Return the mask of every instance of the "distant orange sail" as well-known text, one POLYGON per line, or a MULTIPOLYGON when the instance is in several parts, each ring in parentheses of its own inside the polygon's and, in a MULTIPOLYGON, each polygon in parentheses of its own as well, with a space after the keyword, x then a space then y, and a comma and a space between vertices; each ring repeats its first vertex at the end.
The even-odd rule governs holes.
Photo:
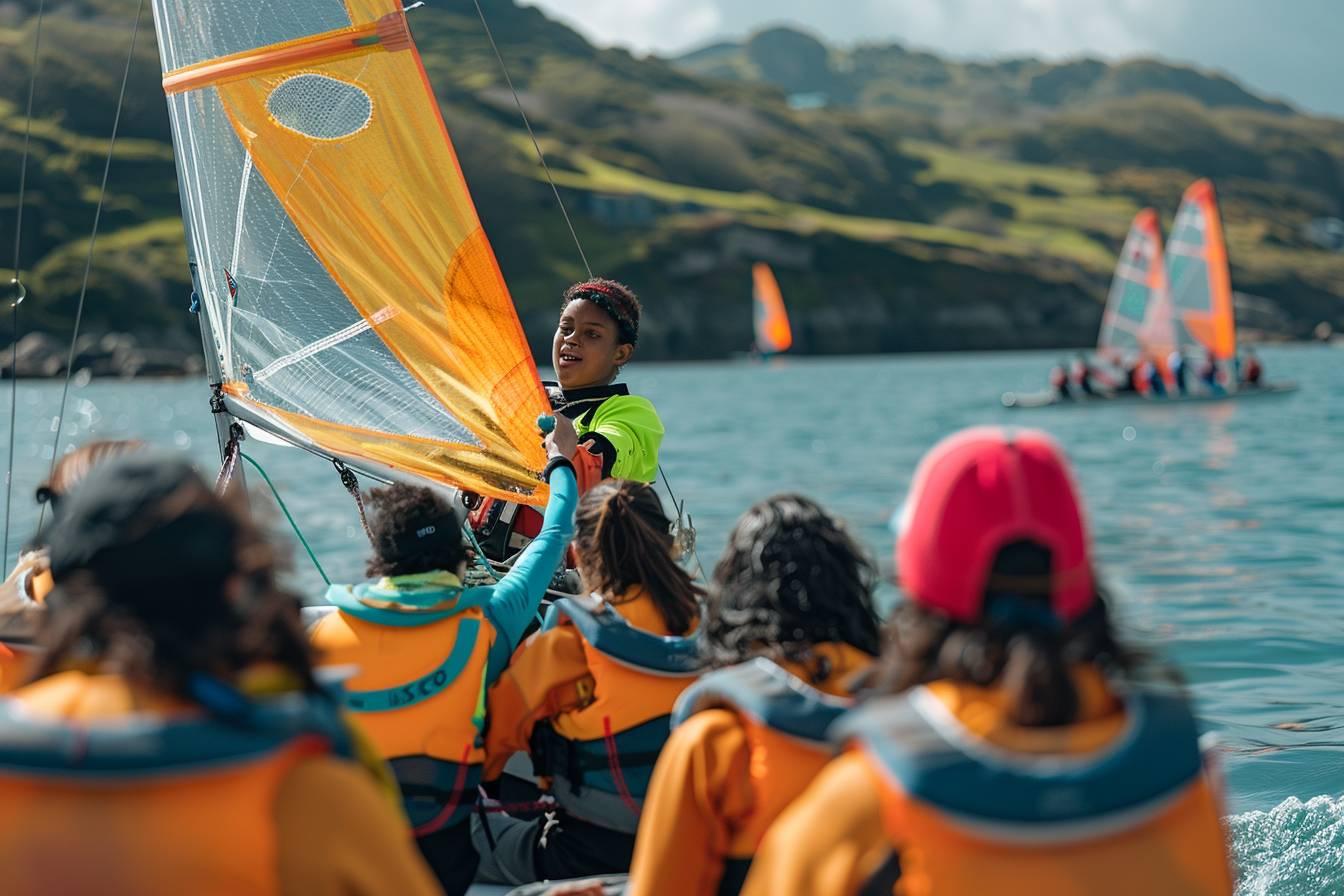
POLYGON ((1229 265, 1222 224, 1213 184, 1206 178, 1191 185, 1185 192, 1166 252, 1166 263, 1174 307, 1176 336, 1181 347, 1198 346, 1217 360, 1231 360, 1236 354, 1236 332, 1229 265))
POLYGON ((476 211, 398 0, 153 0, 186 222, 226 395, 271 430, 321 450, 485 494, 535 504, 546 499, 538 474, 546 462, 535 419, 550 410, 516 312, 476 211))
POLYGON ((754 311, 753 316, 757 351, 766 354, 779 354, 789 350, 793 342, 792 331, 778 283, 770 267, 766 263, 759 262, 753 265, 753 289, 754 311))
POLYGON ((1166 375, 1168 356, 1176 344, 1171 299, 1164 260, 1159 216, 1155 210, 1147 207, 1136 215, 1118 259, 1098 338, 1098 352, 1118 363, 1129 355, 1140 355, 1153 363, 1166 375))

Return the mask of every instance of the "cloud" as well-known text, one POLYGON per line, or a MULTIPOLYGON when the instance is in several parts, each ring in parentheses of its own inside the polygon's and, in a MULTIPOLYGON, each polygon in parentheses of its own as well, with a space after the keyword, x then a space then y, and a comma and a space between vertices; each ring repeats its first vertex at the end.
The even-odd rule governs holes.
POLYGON ((636 50, 667 52, 691 46, 719 33, 724 26, 721 0, 527 0, 532 5, 539 6, 551 15, 564 21, 598 43, 626 46, 636 50))
POLYGON ((526 0, 562 18, 598 42, 620 44, 639 51, 675 53, 720 37, 740 37, 767 24, 794 23, 840 43, 896 41, 959 56, 991 57, 1034 55, 1056 58, 1084 55, 1111 57, 1154 55, 1227 71, 1261 91, 1290 98, 1313 108, 1344 114, 1344 64, 1337 48, 1344 45, 1344 21, 1339 0, 1302 0, 1273 4, 1257 0, 526 0))

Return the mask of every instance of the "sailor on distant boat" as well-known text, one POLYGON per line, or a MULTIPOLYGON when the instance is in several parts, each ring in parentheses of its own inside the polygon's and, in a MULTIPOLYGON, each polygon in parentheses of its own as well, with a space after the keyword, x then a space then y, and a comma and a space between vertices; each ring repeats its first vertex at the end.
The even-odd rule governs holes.
POLYGON ((1188 390, 1187 381, 1188 372, 1185 357, 1179 348, 1174 348, 1168 356, 1168 366, 1178 393, 1182 396, 1186 395, 1188 390))
POLYGON ((1253 348, 1247 350, 1246 359, 1244 367, 1242 384, 1247 387, 1256 388, 1262 385, 1263 377, 1263 365, 1255 351, 1253 348))
POLYGON ((1068 384, 1069 378, 1067 361, 1059 361, 1051 371, 1050 376, 1050 384, 1057 398, 1062 401, 1072 400, 1072 395, 1069 390, 1068 384))
POLYGON ((1094 385, 1095 371, 1084 354, 1080 352, 1077 356, 1074 365, 1074 378, 1075 384, 1081 392, 1089 397, 1097 397, 1097 391, 1094 385))
POLYGON ((1167 393, 1165 380, 1159 366, 1150 359, 1144 361, 1144 371, 1148 385, 1150 397, 1163 398, 1167 393))
POLYGON ((1211 352, 1206 355, 1205 360, 1200 369, 1199 377, 1204 386, 1211 394, 1218 395, 1227 394, 1222 382, 1222 372, 1216 357, 1211 352))
POLYGON ((907 601, 899 610, 873 683, 890 696, 873 698, 843 718, 831 733, 846 749, 778 819, 757 853, 743 891, 746 896, 856 896, 861 893, 941 894, 1030 893, 1070 896, 1231 896, 1233 889, 1218 782, 1187 699, 1179 688, 1139 675, 1139 660, 1118 641, 1095 579, 1083 512, 1063 453, 1044 433, 981 428, 960 432, 937 445, 918 466, 901 519, 895 563, 907 601))
POLYGON ((503 671, 535 615, 573 533, 576 484, 569 456, 575 448, 557 432, 548 438, 550 497, 541 531, 497 584, 463 587, 466 554, 460 518, 447 501, 427 488, 400 484, 373 491, 369 499, 369 521, 374 551, 367 570, 379 580, 353 586, 333 585, 326 596, 335 609, 313 625, 309 639, 326 665, 357 670, 346 683, 345 704, 367 731, 382 757, 391 762, 419 847, 448 896, 467 892, 478 864, 469 825, 484 762, 485 694, 503 671))

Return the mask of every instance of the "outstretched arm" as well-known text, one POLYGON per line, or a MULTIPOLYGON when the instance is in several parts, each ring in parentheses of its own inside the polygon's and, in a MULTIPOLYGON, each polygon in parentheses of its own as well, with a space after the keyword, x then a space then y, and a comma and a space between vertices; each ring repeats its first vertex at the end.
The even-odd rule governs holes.
POLYGON ((523 551, 510 570, 493 588, 487 613, 500 634, 498 643, 504 656, 513 652, 538 609, 566 548, 573 536, 574 515, 578 492, 573 464, 565 457, 555 457, 548 466, 546 472, 551 489, 541 532, 523 551))

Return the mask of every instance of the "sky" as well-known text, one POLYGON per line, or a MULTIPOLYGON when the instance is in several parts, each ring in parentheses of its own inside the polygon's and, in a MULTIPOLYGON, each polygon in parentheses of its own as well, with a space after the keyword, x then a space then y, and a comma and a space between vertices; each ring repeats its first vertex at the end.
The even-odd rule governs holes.
POLYGON ((1261 93, 1287 100, 1307 110, 1344 117, 1344 0, 524 0, 569 23, 596 43, 625 46, 637 52, 675 53, 722 38, 739 38, 763 26, 784 23, 801 26, 833 42, 895 41, 960 57, 1041 56, 1053 59, 1095 54, 1106 58, 1153 55, 1228 73, 1261 93))

